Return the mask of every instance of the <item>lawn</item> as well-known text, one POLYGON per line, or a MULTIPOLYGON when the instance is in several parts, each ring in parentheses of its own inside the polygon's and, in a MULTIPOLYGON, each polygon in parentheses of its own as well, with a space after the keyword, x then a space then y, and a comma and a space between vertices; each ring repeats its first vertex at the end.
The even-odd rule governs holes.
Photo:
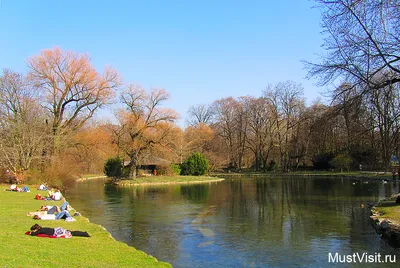
POLYGON ((392 223, 400 226, 400 204, 396 203, 394 199, 390 199, 388 200, 383 200, 379 202, 375 209, 378 214, 380 219, 387 219, 391 221, 392 223))
POLYGON ((41 205, 51 205, 56 204, 60 206, 61 202, 35 200, 34 198, 37 193, 47 193, 45 192, 36 190, 34 186, 30 186, 31 193, 4 191, 10 186, 0 184, 0 267, 7 267, 126 267, 171 267, 170 263, 158 262, 154 257, 150 256, 143 252, 135 249, 113 239, 109 233, 102 227, 98 225, 90 223, 87 219, 81 216, 76 217, 76 222, 65 222, 64 220, 54 221, 42 221, 34 220, 30 217, 26 216, 26 212, 38 210, 41 205), (34 237, 25 234, 35 222, 45 227, 61 227, 71 230, 88 231, 91 236, 90 238, 80 237, 73 237, 69 239, 57 239, 34 237))

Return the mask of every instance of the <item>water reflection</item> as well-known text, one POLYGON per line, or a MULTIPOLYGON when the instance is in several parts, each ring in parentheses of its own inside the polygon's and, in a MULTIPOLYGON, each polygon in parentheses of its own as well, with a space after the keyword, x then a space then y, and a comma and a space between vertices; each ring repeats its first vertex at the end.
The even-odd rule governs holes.
POLYGON ((393 254, 400 260, 400 251, 392 248, 379 238, 369 224, 367 204, 399 191, 399 183, 383 184, 379 182, 319 177, 267 177, 265 178, 234 178, 218 183, 190 185, 174 185, 150 187, 118 187, 107 185, 101 180, 81 182, 66 196, 71 203, 93 222, 103 225, 115 238, 150 254, 177 267, 235 267, 239 266, 254 267, 277 266, 293 267, 304 266, 328 266, 328 253, 350 254, 358 252, 393 254))

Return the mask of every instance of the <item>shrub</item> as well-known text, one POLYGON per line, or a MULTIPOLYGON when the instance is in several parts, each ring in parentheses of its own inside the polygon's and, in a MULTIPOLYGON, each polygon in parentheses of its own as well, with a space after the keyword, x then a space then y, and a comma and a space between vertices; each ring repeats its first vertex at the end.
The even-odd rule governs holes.
POLYGON ((170 167, 174 175, 178 175, 181 174, 181 166, 177 164, 171 164, 170 167))
POLYGON ((273 160, 271 160, 268 165, 267 168, 268 171, 275 171, 278 167, 277 163, 273 160))
POLYGON ((209 166, 208 160, 207 160, 203 154, 199 153, 193 153, 193 154, 189 156, 186 160, 181 166, 181 170, 180 174, 183 175, 193 175, 197 176, 206 174, 208 172, 209 166))
POLYGON ((317 154, 312 157, 313 168, 319 170, 331 169, 331 163, 329 162, 333 159, 334 155, 332 152, 324 152, 326 153, 321 153, 317 154))
POLYGON ((347 155, 341 154, 337 154, 330 162, 330 163, 333 167, 341 170, 342 171, 344 169, 349 170, 350 165, 352 161, 352 159, 347 155))
POLYGON ((104 167, 104 172, 106 176, 116 178, 120 178, 123 174, 123 161, 118 156, 116 157, 112 157, 107 159, 105 164, 104 167))
POLYGON ((49 165, 50 166, 45 167, 43 171, 31 169, 27 175, 29 184, 36 184, 45 183, 47 186, 56 188, 61 190, 66 189, 72 186, 75 181, 76 177, 72 175, 73 169, 67 165, 66 166, 58 165, 54 164, 53 166, 49 165))
POLYGON ((8 183, 12 182, 10 180, 12 179, 9 173, 9 171, 4 168, 1 168, 0 171, 0 183, 8 183))
POLYGON ((167 175, 172 176, 179 175, 181 172, 180 165, 176 164, 172 164, 168 165, 161 165, 157 166, 157 175, 167 175))

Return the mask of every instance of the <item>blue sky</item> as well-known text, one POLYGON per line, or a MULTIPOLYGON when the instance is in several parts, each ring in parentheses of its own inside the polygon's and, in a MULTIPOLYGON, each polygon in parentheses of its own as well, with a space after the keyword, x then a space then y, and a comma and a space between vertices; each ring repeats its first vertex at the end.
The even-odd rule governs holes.
POLYGON ((30 56, 38 54, 40 50, 57 46, 63 49, 89 53, 96 68, 100 71, 108 64, 120 71, 125 83, 137 83, 147 88, 165 88, 172 96, 165 106, 174 109, 182 115, 181 123, 184 121, 188 107, 195 104, 208 104, 218 99, 230 96, 237 97, 247 95, 260 96, 266 85, 288 80, 292 80, 303 85, 306 99, 309 104, 318 98, 323 89, 315 86, 315 80, 305 80, 306 72, 301 60, 316 61, 316 54, 322 52, 321 45, 320 10, 311 8, 316 2, 305 0, 256 1, 190 1, 78 1, 66 0, 36 1, 0 0, 0 69, 7 68, 20 72, 27 72, 26 59, 30 56))

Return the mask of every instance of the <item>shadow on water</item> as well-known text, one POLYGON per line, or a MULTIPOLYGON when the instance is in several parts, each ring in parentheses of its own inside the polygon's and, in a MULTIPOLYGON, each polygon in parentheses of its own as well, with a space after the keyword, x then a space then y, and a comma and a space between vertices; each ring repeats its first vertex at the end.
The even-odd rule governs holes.
POLYGON ((341 178, 317 177, 285 177, 247 178, 229 178, 223 182, 207 184, 130 187, 118 187, 104 184, 102 180, 79 182, 67 197, 71 204, 78 209, 93 222, 103 225, 116 239, 122 241, 177 267, 235 267, 239 266, 252 267, 278 266, 291 267, 305 266, 310 267, 328 266, 328 254, 378 253, 396 255, 400 261, 400 251, 389 247, 375 232, 369 224, 367 204, 372 203, 399 191, 399 183, 366 182, 341 178))

